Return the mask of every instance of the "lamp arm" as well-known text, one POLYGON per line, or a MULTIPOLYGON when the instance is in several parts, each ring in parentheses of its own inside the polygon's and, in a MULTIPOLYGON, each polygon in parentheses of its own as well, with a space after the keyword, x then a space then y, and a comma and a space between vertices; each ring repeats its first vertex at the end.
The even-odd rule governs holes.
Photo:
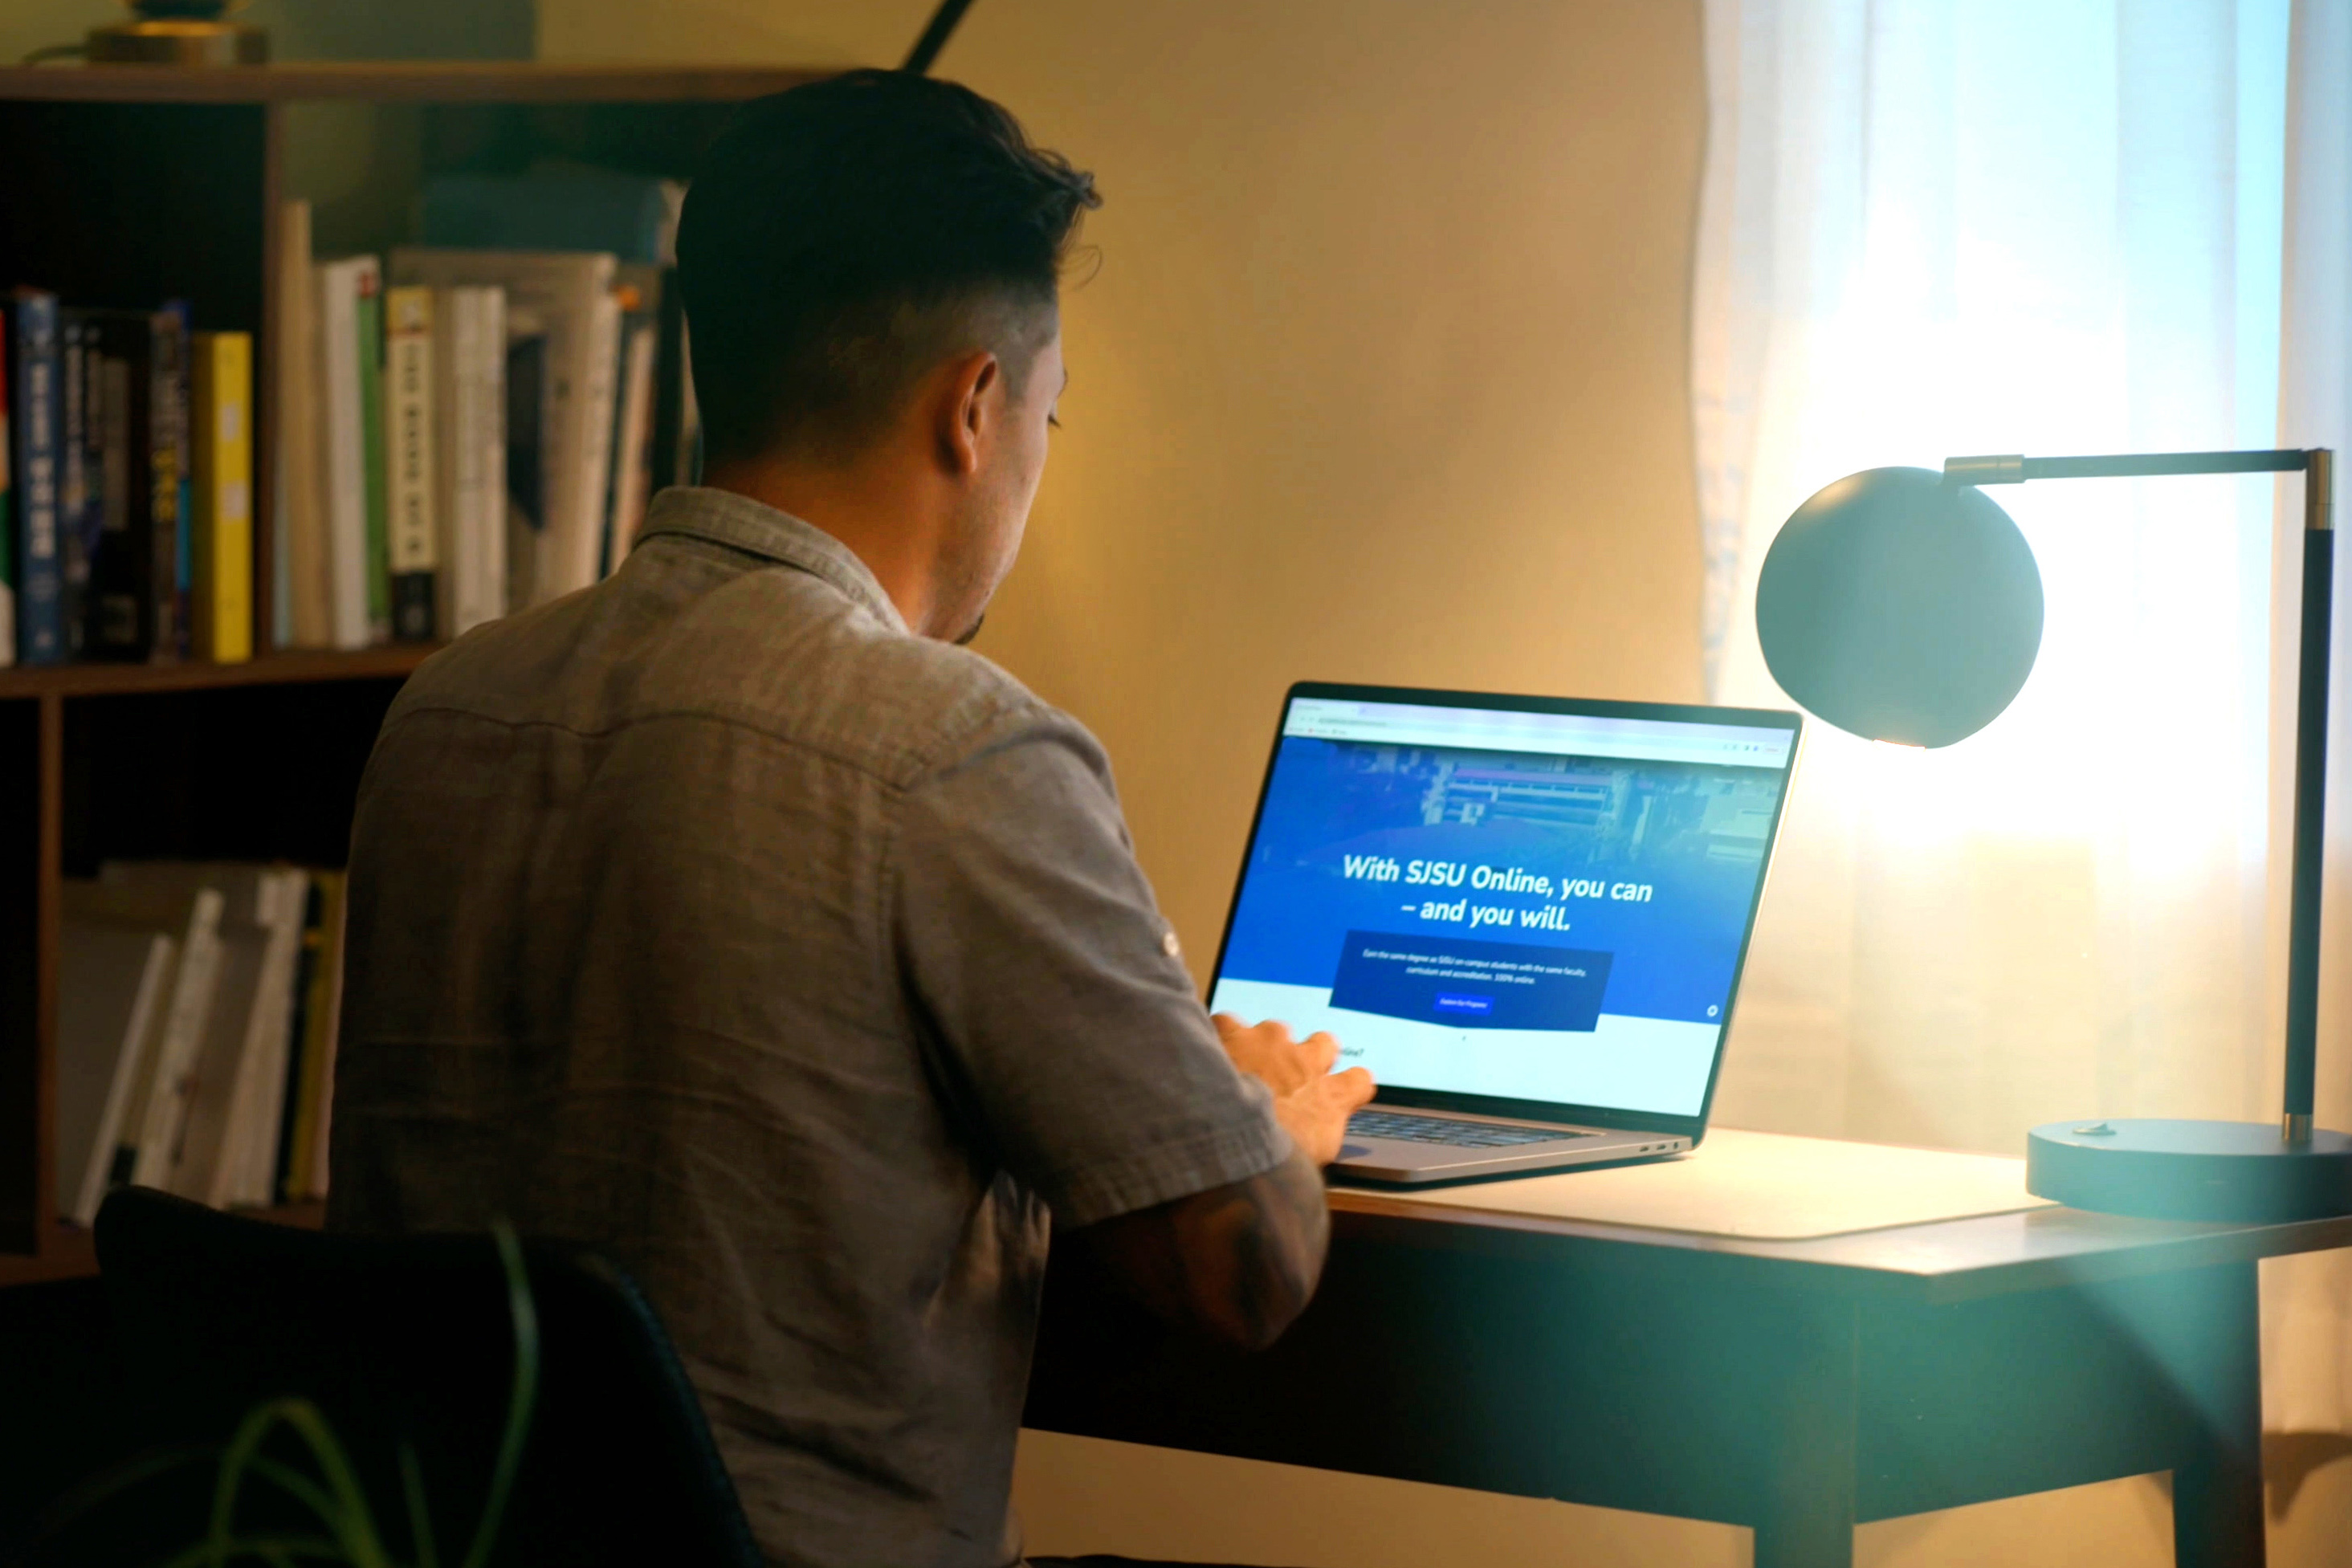
POLYGON ((2149 476, 2306 471, 2311 454, 2299 448, 2273 450, 2161 454, 2141 454, 2035 458, 2009 455, 1947 458, 1942 474, 1946 484, 1977 486, 2022 483, 2032 479, 2149 476))
POLYGON ((2309 1142, 2313 1124, 2320 948, 2334 554, 2331 448, 2030 458, 2016 455, 1948 458, 1943 472, 1946 485, 1984 486, 2050 478, 2146 476, 2301 471, 2305 475, 2292 862, 2290 945, 2282 1136, 2292 1145, 2309 1142))

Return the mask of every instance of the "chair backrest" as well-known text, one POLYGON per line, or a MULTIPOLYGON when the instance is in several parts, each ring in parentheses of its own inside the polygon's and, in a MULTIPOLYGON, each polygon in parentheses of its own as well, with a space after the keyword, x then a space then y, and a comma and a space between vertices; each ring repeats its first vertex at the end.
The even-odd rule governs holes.
MULTIPOLYGON (((157 1446, 226 1444, 247 1412, 268 1399, 297 1395, 314 1403, 347 1448, 385 1539, 413 1562, 399 1450, 413 1449, 443 1563, 461 1560, 487 1496, 512 1390, 515 1344, 507 1273, 488 1235, 372 1236, 320 1233, 223 1214, 150 1190, 127 1187, 110 1195, 96 1222, 96 1242, 129 1400, 147 1438, 157 1446)), ((523 1459, 492 1563, 590 1568, 663 1563, 688 1568, 759 1568, 761 1562, 689 1382, 655 1312, 625 1273, 587 1250, 529 1240, 522 1248, 541 1334, 540 1376, 523 1459)), ((301 1521, 279 1487, 248 1484, 253 1519, 301 1521)), ((268 1453, 315 1476, 290 1434, 281 1432, 268 1453)), ((187 1520, 180 1545, 201 1539, 202 1512, 187 1520)))

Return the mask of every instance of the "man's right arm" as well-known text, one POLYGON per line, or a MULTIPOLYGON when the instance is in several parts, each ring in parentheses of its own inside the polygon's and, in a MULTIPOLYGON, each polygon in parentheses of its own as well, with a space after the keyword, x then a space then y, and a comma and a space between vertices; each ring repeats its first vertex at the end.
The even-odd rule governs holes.
POLYGON ((1260 1175, 1097 1223, 1070 1234, 1061 1244, 1076 1246, 1152 1315, 1168 1325, 1249 1350, 1265 1349, 1287 1327, 1312 1297, 1323 1264, 1328 1235, 1328 1208, 1321 1175, 1305 1154, 1294 1152, 1282 1165, 1260 1175))
POLYGON ((1328 1223, 1318 1168, 1338 1155, 1349 1113, 1372 1092, 1366 1072, 1331 1073, 1338 1048, 1326 1035, 1294 1042, 1282 1026, 1208 1020, 1130 849, 1097 747, 1070 721, 1026 714, 1018 728, 897 796, 889 920, 911 1004, 941 1056, 940 1079, 999 1162, 1050 1205, 1066 1245, 1099 1254, 1114 1283, 1171 1324, 1244 1345, 1267 1343, 1301 1311, 1320 1275, 1328 1223))
POLYGON ((1174 1327, 1255 1351, 1271 1343, 1304 1308, 1318 1284, 1328 1244, 1328 1211, 1319 1169, 1339 1155, 1349 1116, 1371 1096, 1372 1081, 1360 1068, 1333 1074, 1339 1045, 1326 1033, 1297 1042, 1278 1021, 1250 1027, 1225 1014, 1213 1019, 1224 1048, 1238 1068, 1265 1083, 1274 1095, 1274 1111, 1295 1145, 1290 1157, 1271 1171, 1088 1226, 1069 1238, 1154 1316, 1174 1327))

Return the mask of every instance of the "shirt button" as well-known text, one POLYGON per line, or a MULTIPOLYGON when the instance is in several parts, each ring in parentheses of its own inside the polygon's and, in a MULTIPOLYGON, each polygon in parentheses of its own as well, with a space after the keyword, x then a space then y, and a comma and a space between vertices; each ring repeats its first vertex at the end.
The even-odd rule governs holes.
POLYGON ((1181 956, 1181 949, 1178 936, 1171 927, 1164 932, 1161 945, 1164 952, 1172 958, 1181 956))

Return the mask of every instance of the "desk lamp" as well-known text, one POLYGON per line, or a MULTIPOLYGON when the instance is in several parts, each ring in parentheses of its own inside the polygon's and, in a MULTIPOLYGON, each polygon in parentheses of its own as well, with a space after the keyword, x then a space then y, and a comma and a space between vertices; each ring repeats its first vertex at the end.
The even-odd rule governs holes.
POLYGON ((2029 1134, 2027 1186, 2034 1194, 2077 1208, 2169 1218, 2275 1222, 2352 1214, 2352 1135, 2313 1129, 2333 555, 2331 451, 2315 449, 2043 458, 1981 456, 1948 458, 1943 471, 1889 466, 1853 474, 1817 492, 1791 516, 1767 554, 1754 606, 1759 637, 1769 670, 1791 698, 1826 722, 1865 738, 1937 748, 1971 736, 2004 710, 2028 678, 2040 645, 2044 611, 2040 574, 2023 535, 1979 486, 2056 478, 2303 472, 2305 515, 2284 1090, 2280 1124, 2160 1119, 2090 1120, 2038 1126, 2029 1134))

